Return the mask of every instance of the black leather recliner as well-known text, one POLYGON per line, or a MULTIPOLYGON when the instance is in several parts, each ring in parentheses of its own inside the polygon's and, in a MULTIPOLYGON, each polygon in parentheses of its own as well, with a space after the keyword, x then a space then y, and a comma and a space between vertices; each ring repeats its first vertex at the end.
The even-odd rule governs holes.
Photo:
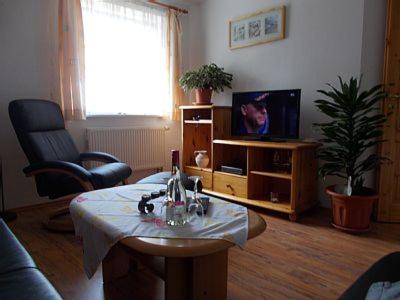
MULTIPOLYGON (((127 164, 121 162, 115 157, 109 154, 99 152, 79 153, 70 135, 65 127, 63 116, 59 105, 51 101, 30 99, 13 100, 9 105, 9 115, 15 131, 22 148, 29 161, 30 165, 23 170, 27 176, 35 176, 38 195, 54 199, 87 191, 112 187, 122 182, 126 185, 126 180, 133 172, 127 164), (90 169, 86 169, 82 166, 84 161, 100 161, 106 164, 90 169)), ((53 217, 66 213, 68 209, 66 208, 57 213, 53 217)), ((68 231, 72 229, 69 225, 68 231)))

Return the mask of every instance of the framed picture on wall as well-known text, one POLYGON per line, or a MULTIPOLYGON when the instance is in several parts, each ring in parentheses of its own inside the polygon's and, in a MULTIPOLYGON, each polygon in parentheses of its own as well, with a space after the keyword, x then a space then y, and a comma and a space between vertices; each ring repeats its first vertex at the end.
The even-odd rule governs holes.
POLYGON ((286 38, 285 37, 285 12, 286 10, 285 6, 280 6, 260 11, 234 19, 229 22, 229 45, 230 49, 235 49, 269 42, 286 38))

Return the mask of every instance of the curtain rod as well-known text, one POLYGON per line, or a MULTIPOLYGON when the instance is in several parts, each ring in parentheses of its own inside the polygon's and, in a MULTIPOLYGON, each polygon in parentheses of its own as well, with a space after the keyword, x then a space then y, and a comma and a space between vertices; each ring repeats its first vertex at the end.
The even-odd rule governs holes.
POLYGON ((155 0, 148 0, 147 2, 151 4, 157 5, 160 6, 177 11, 184 14, 188 14, 188 11, 185 9, 178 7, 162 3, 159 2, 155 0))

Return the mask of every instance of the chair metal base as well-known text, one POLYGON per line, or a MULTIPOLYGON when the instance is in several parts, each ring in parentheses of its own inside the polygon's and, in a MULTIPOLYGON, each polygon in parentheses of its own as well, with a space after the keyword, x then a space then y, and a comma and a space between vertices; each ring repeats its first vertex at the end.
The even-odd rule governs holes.
MULTIPOLYGON (((45 228, 51 231, 62 233, 74 233, 74 226, 71 218, 69 214, 69 202, 80 194, 72 194, 59 198, 58 201, 66 201, 67 205, 61 208, 56 210, 48 216, 48 217, 43 223, 45 228)), ((129 184, 127 180, 123 180, 122 183, 124 186, 129 184)))
POLYGON ((67 233, 73 233, 74 231, 74 226, 71 218, 69 214, 69 207, 67 206, 62 208, 55 211, 51 214, 48 217, 43 223, 44 227, 49 230, 51 231, 67 233))

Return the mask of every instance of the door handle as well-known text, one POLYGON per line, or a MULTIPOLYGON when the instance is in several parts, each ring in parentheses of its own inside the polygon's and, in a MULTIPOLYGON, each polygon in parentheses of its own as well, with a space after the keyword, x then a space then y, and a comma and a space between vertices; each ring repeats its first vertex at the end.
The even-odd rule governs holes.
POLYGON ((230 189, 233 194, 234 192, 234 191, 233 187, 229 184, 227 184, 226 187, 230 189))

